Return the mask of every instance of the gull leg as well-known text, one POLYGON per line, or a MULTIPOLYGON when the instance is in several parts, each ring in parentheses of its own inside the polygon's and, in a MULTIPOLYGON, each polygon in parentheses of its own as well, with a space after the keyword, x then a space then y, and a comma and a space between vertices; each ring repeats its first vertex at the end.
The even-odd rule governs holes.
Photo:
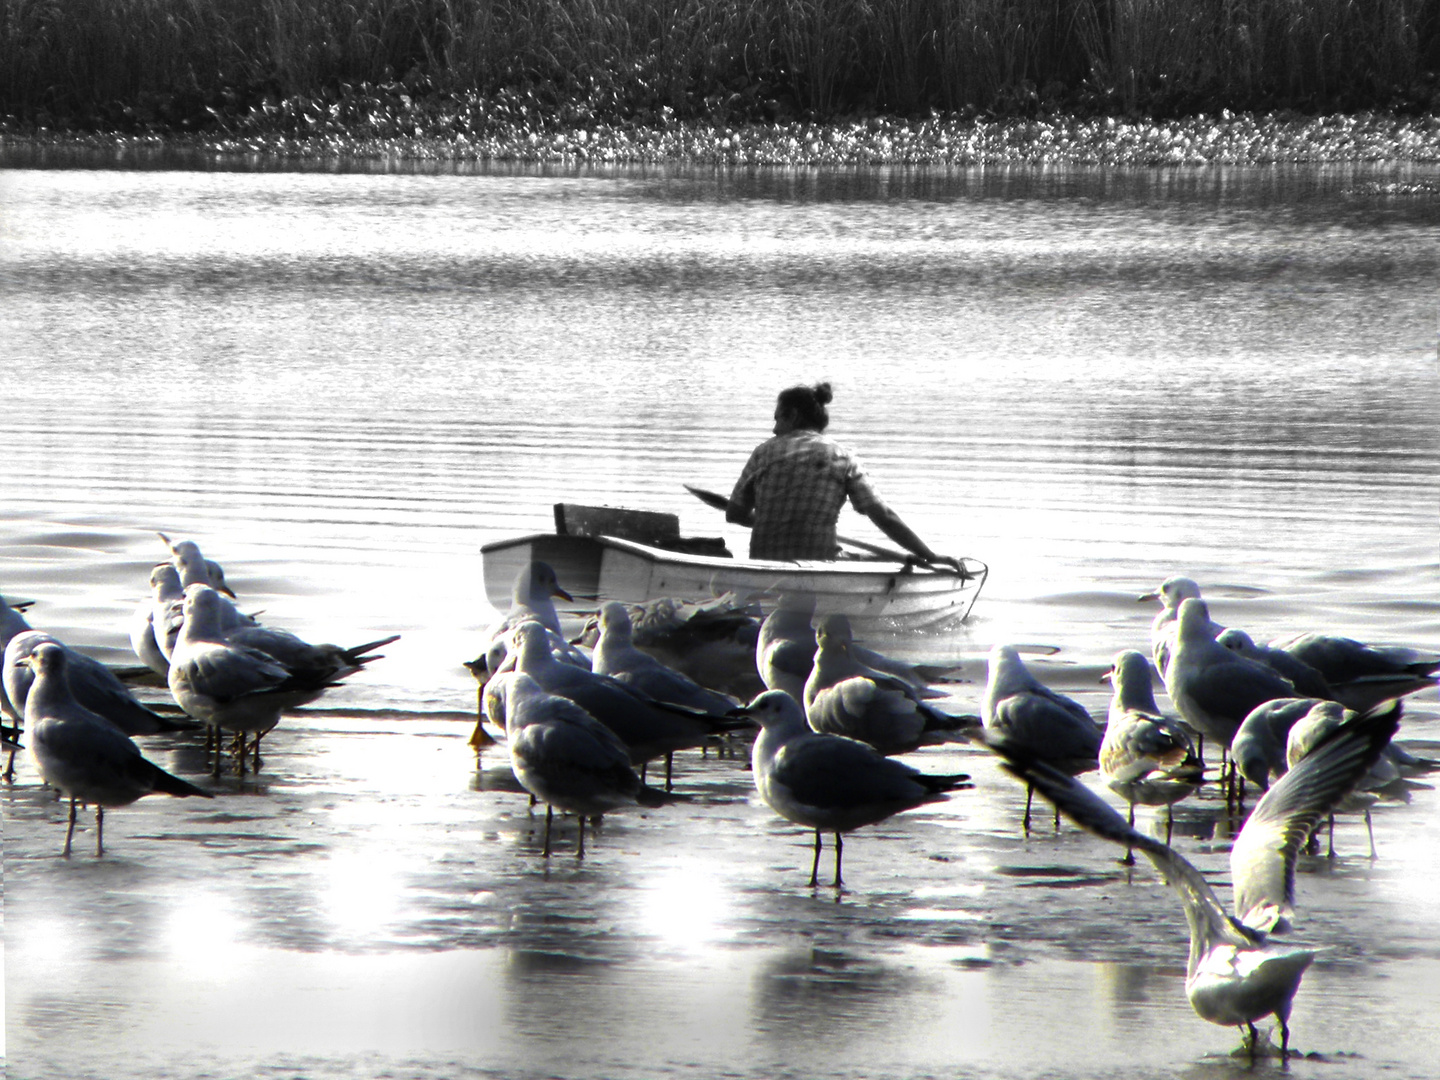
POLYGON ((1252 1065, 1255 1059, 1258 1048, 1258 1033, 1252 1021, 1244 1024, 1244 1033, 1242 1036, 1242 1045, 1248 1050, 1252 1065))
POLYGON ((1276 1014, 1281 1034, 1281 1059, 1282 1063, 1288 1060, 1288 1052, 1289 1031, 1286 1017, 1278 1013, 1276 1014))
POLYGON ((1025 835, 1029 835, 1031 828, 1031 808, 1033 797, 1033 786, 1027 785, 1027 796, 1024 815, 1022 823, 1022 827, 1025 835))
POLYGON ((1171 843, 1171 839, 1173 830, 1173 804, 1167 805, 1166 828, 1166 833, 1165 842, 1168 847, 1171 843))
POLYGON ((103 856, 103 819, 104 821, 103 807, 97 804, 96 809, 96 826, 97 830, 96 839, 96 857, 103 856))
POLYGON ((834 886, 837 890, 843 887, 843 883, 841 875, 841 866, 843 847, 843 842, 841 833, 835 832, 835 871, 834 886))
POLYGON ((64 848, 62 853, 64 857, 70 857, 71 853, 72 839, 76 824, 77 809, 76 808, 76 800, 73 795, 70 800, 68 825, 64 848))
POLYGON ((253 767, 252 771, 257 774, 261 770, 262 760, 260 754, 260 743, 263 733, 256 735, 253 747, 253 767))
POLYGON ((1327 858, 1333 860, 1336 856, 1334 844, 1335 816, 1331 813, 1329 819, 1327 858))
POLYGON ((818 864, 821 852, 822 844, 821 833, 817 827, 815 834, 814 855, 812 863, 812 871, 809 882, 811 888, 818 886, 818 864))
MULTIPOLYGON (((1127 866, 1134 866, 1136 862, 1131 846, 1127 843, 1126 853, 1125 857, 1120 860, 1121 864, 1127 866)), ((1129 803, 1128 823, 1133 830, 1135 823, 1135 806, 1133 802, 1129 803)))
POLYGON ((1364 812, 1364 819, 1367 827, 1367 831, 1369 839, 1370 851, 1369 856, 1372 862, 1378 859, 1378 854, 1375 844, 1373 830, 1373 826, 1370 809, 1367 807, 1364 812))
POLYGON ((667 752, 666 757, 665 790, 668 792, 673 790, 672 776, 673 772, 673 752, 667 752))
POLYGON ((547 812, 545 824, 545 830, 542 849, 542 857, 549 859, 551 852, 551 829, 553 817, 553 807, 547 805, 547 812))
POLYGON ((577 821, 579 833, 576 855, 577 859, 583 859, 584 855, 585 819, 584 815, 577 815, 577 821))

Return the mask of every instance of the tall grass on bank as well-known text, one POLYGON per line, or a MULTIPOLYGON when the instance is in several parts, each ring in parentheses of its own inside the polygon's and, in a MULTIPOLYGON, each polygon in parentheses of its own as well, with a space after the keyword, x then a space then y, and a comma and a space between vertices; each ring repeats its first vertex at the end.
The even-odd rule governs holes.
POLYGON ((539 104, 577 103, 615 118, 829 116, 857 110, 908 114, 988 109, 1012 113, 1055 107, 1086 111, 1167 113, 1284 107, 1340 109, 1435 103, 1435 75, 1440 66, 1440 5, 1433 0, 160 0, 0 0, 0 112, 24 123, 86 127, 203 126, 238 110, 351 85, 403 82, 419 91, 483 94, 523 91, 539 104))

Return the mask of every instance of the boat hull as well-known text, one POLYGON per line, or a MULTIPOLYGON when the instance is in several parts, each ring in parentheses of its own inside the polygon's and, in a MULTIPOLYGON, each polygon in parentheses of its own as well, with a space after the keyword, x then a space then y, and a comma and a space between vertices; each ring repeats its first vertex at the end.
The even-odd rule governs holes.
POLYGON ((857 629, 900 631, 957 624, 966 617, 985 580, 986 568, 976 560, 967 560, 968 578, 949 571, 910 567, 900 561, 860 560, 786 562, 727 558, 680 553, 608 536, 593 537, 542 533, 488 544, 481 548, 487 600, 500 611, 508 609, 515 576, 533 559, 552 564, 561 583, 577 600, 644 602, 663 597, 700 600, 731 593, 770 609, 782 594, 807 592, 815 596, 817 614, 844 613, 857 629))

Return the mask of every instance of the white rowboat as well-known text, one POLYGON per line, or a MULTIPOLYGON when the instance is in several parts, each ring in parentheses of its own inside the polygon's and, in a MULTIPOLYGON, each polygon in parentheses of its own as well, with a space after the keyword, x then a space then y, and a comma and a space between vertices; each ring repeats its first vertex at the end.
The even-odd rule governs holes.
POLYGON ((482 547, 483 571, 487 600, 500 611, 507 610, 516 575, 532 560, 549 562, 562 586, 576 598, 598 603, 613 600, 637 604, 664 597, 700 601, 733 592, 741 601, 756 601, 768 610, 784 594, 810 594, 815 597, 817 614, 847 614, 857 632, 904 631, 959 624, 966 618, 984 583, 989 569, 979 560, 963 558, 964 571, 927 567, 899 559, 853 558, 831 561, 784 561, 741 559, 703 552, 724 549, 717 541, 688 541, 666 538, 666 521, 649 544, 605 531, 636 533, 626 519, 644 519, 644 524, 674 516, 584 507, 556 506, 557 530, 494 542, 482 547), (603 518, 577 524, 580 509, 603 518), (693 550, 676 550, 666 542, 693 550))

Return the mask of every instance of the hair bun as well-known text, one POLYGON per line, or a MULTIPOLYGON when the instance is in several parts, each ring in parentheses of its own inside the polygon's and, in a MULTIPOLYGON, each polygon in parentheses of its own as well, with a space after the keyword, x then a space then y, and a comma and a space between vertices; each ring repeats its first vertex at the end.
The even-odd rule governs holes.
POLYGON ((819 404, 824 405, 830 403, 833 399, 833 394, 831 385, 828 381, 815 384, 813 388, 815 399, 819 404))

